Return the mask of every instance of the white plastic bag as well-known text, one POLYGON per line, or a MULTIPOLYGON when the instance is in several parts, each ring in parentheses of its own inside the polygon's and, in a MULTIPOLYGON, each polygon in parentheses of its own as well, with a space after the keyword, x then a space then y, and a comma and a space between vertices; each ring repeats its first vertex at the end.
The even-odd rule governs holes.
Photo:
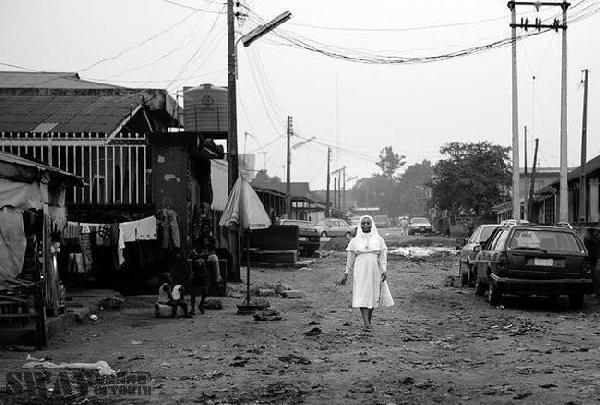
POLYGON ((389 288, 387 281, 383 281, 381 284, 380 289, 380 304, 383 306, 390 307, 394 305, 394 301, 389 288))

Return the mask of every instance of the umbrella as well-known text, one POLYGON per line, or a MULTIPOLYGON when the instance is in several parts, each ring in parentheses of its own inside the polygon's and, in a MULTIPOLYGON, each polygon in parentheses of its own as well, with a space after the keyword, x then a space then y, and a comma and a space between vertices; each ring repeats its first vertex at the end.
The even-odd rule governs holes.
POLYGON ((230 227, 236 227, 242 230, 246 230, 247 256, 247 288, 246 305, 250 306, 250 265, 249 236, 251 230, 268 228, 271 224, 271 220, 265 210, 262 202, 248 181, 243 176, 239 176, 230 193, 222 215, 219 221, 219 226, 230 227))

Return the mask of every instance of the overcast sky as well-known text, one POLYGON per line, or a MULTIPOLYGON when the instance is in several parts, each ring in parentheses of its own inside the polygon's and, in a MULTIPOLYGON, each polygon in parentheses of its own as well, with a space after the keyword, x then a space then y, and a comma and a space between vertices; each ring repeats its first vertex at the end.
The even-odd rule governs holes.
MULTIPOLYGON (((325 188, 327 144, 334 146, 333 169, 346 165, 348 177, 366 177, 379 169, 374 164, 381 149, 389 144, 411 164, 426 159, 434 161, 440 158, 439 147, 449 141, 488 141, 507 146, 511 144, 511 79, 510 46, 440 62, 405 65, 371 65, 338 60, 285 44, 270 34, 246 48, 239 47, 238 109, 239 151, 257 152, 257 166, 279 176, 284 176, 286 115, 293 116, 295 132, 304 138, 317 138, 293 151, 292 181, 310 181, 312 189, 325 188), (252 134, 245 145, 244 131, 252 134)), ((0 4, 0 61, 37 70, 80 72, 82 78, 133 87, 166 88, 173 94, 184 87, 206 83, 226 86, 226 17, 222 0, 171 0, 204 11, 194 10, 162 0, 53 0, 3 0, 0 4)), ((320 42, 320 49, 343 48, 348 52, 365 49, 380 54, 408 57, 429 57, 492 42, 510 36, 509 13, 505 0, 356 1, 352 0, 244 0, 251 17, 239 23, 242 34, 251 30, 257 24, 257 15, 267 20, 289 9, 294 17, 280 28, 285 34, 320 42)), ((539 163, 543 166, 559 166, 561 34, 550 32, 518 42, 519 106, 521 136, 525 125, 529 127, 529 160, 531 165, 533 137, 540 137, 539 163)), ((590 69, 588 160, 600 153, 600 51, 599 0, 574 0, 570 15, 587 18, 568 26, 568 166, 579 166, 582 102, 581 69, 590 69)), ((542 8, 540 16, 546 18, 560 12, 560 7, 542 8)), ((519 7, 520 17, 535 18, 534 8, 519 7)))

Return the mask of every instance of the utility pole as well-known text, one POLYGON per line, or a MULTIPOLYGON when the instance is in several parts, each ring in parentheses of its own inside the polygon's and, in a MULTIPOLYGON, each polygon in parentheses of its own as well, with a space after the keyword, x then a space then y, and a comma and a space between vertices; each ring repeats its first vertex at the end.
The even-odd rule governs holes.
POLYGON ((512 199, 513 216, 519 224, 521 218, 520 213, 520 206, 519 185, 520 181, 519 164, 518 125, 518 104, 517 81, 517 59, 516 36, 516 15, 515 2, 509 2, 508 6, 511 12, 511 28, 512 50, 512 147, 513 151, 512 156, 513 169, 512 184, 513 194, 512 199))
POLYGON ((525 178, 524 203, 524 218, 527 219, 529 218, 528 213, 528 192, 527 194, 528 186, 528 171, 527 160, 528 162, 527 155, 527 126, 525 126, 524 129, 524 174, 525 178))
POLYGON ((333 204, 335 210, 337 203, 337 176, 334 176, 334 202, 333 204))
MULTIPOLYGON (((228 191, 231 191, 239 175, 237 123, 236 72, 235 25, 234 14, 234 0, 227 0, 228 49, 228 128, 227 151, 228 173, 228 191)), ((228 243, 232 258, 232 272, 235 279, 240 280, 240 232, 234 228, 229 231, 228 243)))
MULTIPOLYGON (((564 0, 562 2, 526 1, 508 1, 508 7, 511 11, 512 45, 512 58, 513 80, 512 84, 513 96, 513 166, 518 166, 518 143, 514 139, 518 137, 517 100, 516 39, 516 28, 522 28, 526 30, 533 28, 539 30, 547 28, 557 31, 562 29, 562 58, 561 81, 561 108, 560 131, 560 184, 559 207, 559 222, 568 222, 567 156, 567 90, 566 86, 567 76, 567 38, 566 34, 567 24, 567 9, 571 4, 564 0), (562 23, 557 18, 550 24, 544 24, 540 18, 535 18, 534 22, 530 23, 528 18, 522 19, 520 23, 516 22, 516 5, 526 5, 535 7, 538 12, 541 6, 558 6, 562 8, 562 23)), ((518 171, 513 167, 513 212, 520 212, 519 202, 514 194, 518 197, 518 171)))
POLYGON ((587 161, 587 118, 588 96, 588 76, 589 72, 588 69, 584 69, 583 72, 584 76, 582 80, 584 85, 583 103, 582 124, 581 151, 581 161, 579 185, 580 192, 579 199, 579 213, 580 221, 587 222, 588 218, 587 211, 587 189, 585 168, 587 161))
POLYGON ((326 186, 327 184, 326 193, 326 208, 329 217, 331 216, 330 199, 330 173, 331 151, 331 147, 328 147, 327 162, 327 171, 326 186))
POLYGON ((263 171, 267 172, 266 171, 266 158, 267 152, 263 151, 264 152, 260 152, 263 156, 263 171))
POLYGON ((532 167, 532 171, 529 191, 528 206, 529 204, 528 211, 529 215, 528 220, 531 222, 538 222, 533 219, 533 199, 535 182, 535 178, 537 162, 537 156, 538 150, 539 140, 537 137, 535 140, 534 158, 532 167))
POLYGON ((288 115, 287 120, 287 170, 286 193, 286 210, 287 218, 291 220, 291 185, 290 180, 291 158, 291 137, 293 132, 292 121, 292 117, 288 115))
POLYGON ((560 132, 560 218, 560 222, 568 222, 568 208, 567 155, 567 28, 567 9, 570 5, 565 0, 561 3, 562 11, 562 20, 563 24, 562 35, 562 61, 561 84, 561 109, 560 132))
POLYGON ((344 166, 343 169, 342 173, 343 177, 343 186, 342 203, 342 207, 345 211, 346 207, 346 166, 344 166))

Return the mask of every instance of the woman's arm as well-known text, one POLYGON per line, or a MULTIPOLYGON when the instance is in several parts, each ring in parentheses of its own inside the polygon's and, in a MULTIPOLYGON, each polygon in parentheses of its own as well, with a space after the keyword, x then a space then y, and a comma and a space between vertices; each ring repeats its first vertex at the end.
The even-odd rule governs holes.
POLYGON ((345 271, 343 278, 336 284, 343 285, 345 285, 348 277, 349 272, 353 269, 354 264, 356 257, 356 253, 352 251, 348 251, 347 255, 347 259, 345 271))
POLYGON ((345 274, 347 275, 353 268, 356 257, 356 253, 353 251, 348 251, 347 258, 347 260, 345 270, 345 274))

